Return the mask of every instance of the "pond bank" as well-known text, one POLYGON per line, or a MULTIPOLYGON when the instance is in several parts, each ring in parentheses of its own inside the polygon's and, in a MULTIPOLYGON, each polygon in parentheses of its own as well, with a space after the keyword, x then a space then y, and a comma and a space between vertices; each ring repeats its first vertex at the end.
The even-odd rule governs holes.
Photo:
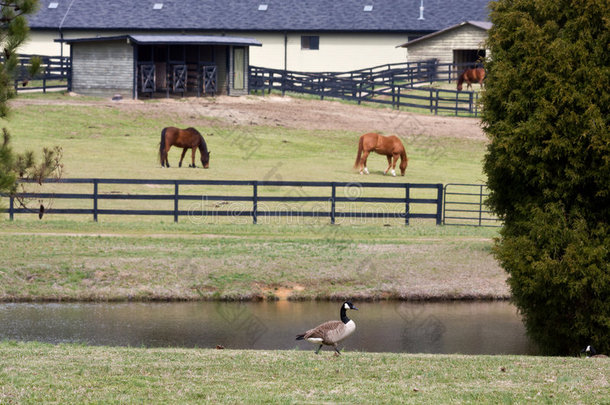
POLYGON ((322 239, 318 228, 258 226, 207 226, 205 236, 199 227, 150 224, 30 223, 4 222, 0 236, 0 302, 52 301, 180 301, 341 300, 349 298, 358 301, 381 300, 505 300, 511 298, 505 274, 491 254, 493 231, 436 227, 389 229, 374 227, 358 228, 338 227, 322 239))

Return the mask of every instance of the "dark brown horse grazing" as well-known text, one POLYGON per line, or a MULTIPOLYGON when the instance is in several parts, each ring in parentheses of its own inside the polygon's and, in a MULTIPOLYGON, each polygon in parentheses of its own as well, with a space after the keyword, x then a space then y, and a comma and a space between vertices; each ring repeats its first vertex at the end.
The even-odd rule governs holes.
POLYGON ((168 153, 172 145, 183 149, 179 164, 180 168, 186 152, 190 147, 192 150, 192 163, 189 167, 196 167, 195 160, 196 148, 199 148, 201 156, 201 162, 204 168, 208 168, 209 164, 210 152, 208 151, 206 143, 202 135, 195 129, 191 127, 186 129, 181 129, 174 127, 167 127, 162 130, 159 150, 160 160, 162 167, 170 167, 168 160, 168 153))
POLYGON ((472 87, 472 83, 478 82, 481 87, 483 86, 483 82, 486 76, 486 72, 484 68, 480 67, 474 68, 468 68, 463 72, 462 72, 458 78, 457 86, 457 90, 461 92, 463 82, 466 81, 467 85, 467 89, 472 87))
POLYGON ((404 176, 408 163, 408 159, 406 155, 405 149, 402 143, 398 137, 393 135, 389 136, 384 136, 377 133, 368 133, 360 136, 357 156, 354 167, 359 169, 360 174, 369 174, 367 167, 367 159, 371 151, 386 156, 388 161, 388 167, 383 174, 387 174, 390 169, 392 176, 396 176, 395 168, 398 158, 401 158, 400 168, 402 177, 404 176))

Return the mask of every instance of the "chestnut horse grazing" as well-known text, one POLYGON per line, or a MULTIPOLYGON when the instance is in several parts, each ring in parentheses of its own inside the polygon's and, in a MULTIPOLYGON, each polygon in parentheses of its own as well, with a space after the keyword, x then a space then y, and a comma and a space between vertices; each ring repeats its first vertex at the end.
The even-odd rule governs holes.
POLYGON ((401 174, 404 177, 408 163, 408 159, 406 155, 405 149, 401 141, 398 137, 393 135, 389 136, 384 136, 377 133, 368 133, 360 136, 357 156, 354 167, 359 169, 360 174, 369 174, 367 167, 367 159, 371 151, 387 156, 388 167, 383 174, 387 174, 390 169, 392 176, 396 176, 395 168, 399 156, 401 160, 400 166, 401 174))
POLYGON ((466 81, 467 85, 467 89, 472 87, 472 83, 478 82, 480 86, 483 86, 483 82, 486 76, 486 72, 484 68, 480 67, 474 68, 469 68, 462 72, 458 78, 457 86, 457 90, 461 92, 463 82, 466 81))
POLYGON ((162 167, 170 167, 168 160, 168 153, 172 145, 183 149, 179 164, 180 168, 186 152, 190 147, 192 150, 192 163, 189 167, 196 167, 195 162, 196 148, 199 149, 201 156, 201 162, 204 168, 208 168, 209 164, 210 152, 208 151, 206 143, 202 135, 194 128, 181 129, 174 127, 167 127, 162 130, 159 150, 160 160, 162 167))

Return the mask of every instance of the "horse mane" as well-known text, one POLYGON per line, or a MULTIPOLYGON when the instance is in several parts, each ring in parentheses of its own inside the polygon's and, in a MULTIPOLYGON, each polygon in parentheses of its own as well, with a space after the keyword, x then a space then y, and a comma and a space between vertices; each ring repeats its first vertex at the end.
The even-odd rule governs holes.
POLYGON ((465 79, 466 71, 469 69, 467 69, 463 71, 458 77, 457 85, 459 86, 459 85, 463 84, 463 83, 465 79))
POLYGON ((199 135, 200 139, 199 150, 201 153, 206 153, 208 152, 207 145, 202 135, 200 133, 199 135))

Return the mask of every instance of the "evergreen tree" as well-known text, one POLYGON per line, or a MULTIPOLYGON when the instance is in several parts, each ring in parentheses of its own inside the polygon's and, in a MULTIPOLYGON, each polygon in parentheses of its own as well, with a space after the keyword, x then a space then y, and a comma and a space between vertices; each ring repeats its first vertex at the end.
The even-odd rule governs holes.
MULTIPOLYGON (((41 62, 39 58, 32 58, 27 66, 27 72, 21 72, 17 53, 18 49, 27 39, 29 31, 26 16, 36 12, 38 5, 38 0, 18 0, 14 1, 0 1, 0 119, 6 119, 9 114, 8 101, 16 96, 13 85, 15 78, 20 78, 24 80, 23 85, 27 85, 27 80, 35 75, 39 70, 41 62)), ((35 179, 40 181, 60 169, 61 149, 57 147, 50 149, 44 148, 41 162, 36 162, 32 152, 27 152, 23 154, 15 154, 10 146, 10 133, 3 127, 0 143, 0 193, 16 193, 16 181, 18 177, 35 179)))
POLYGON ((610 118, 610 26, 610 9, 608 0, 499 0, 491 3, 491 19, 493 24, 488 41, 491 57, 487 64, 486 90, 483 96, 483 123, 490 140, 484 164, 490 190, 489 205, 505 222, 495 249, 496 256, 509 275, 509 283, 514 301, 523 315, 527 330, 546 354, 573 354, 590 343, 601 351, 610 352, 610 206, 610 135, 608 126, 610 118))

